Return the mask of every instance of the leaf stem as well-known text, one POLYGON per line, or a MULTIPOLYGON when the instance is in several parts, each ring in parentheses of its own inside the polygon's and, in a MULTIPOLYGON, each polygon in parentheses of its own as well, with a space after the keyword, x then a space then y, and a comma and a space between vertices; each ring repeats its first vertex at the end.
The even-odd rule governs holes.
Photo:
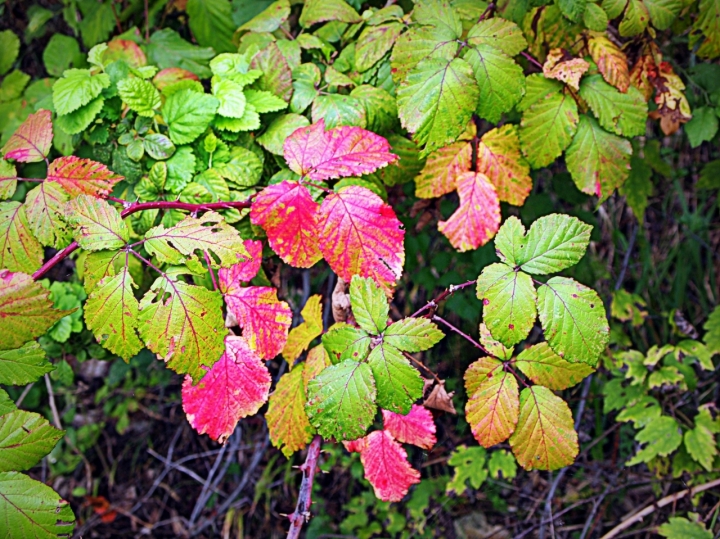
POLYGON ((289 517, 291 524, 290 528, 288 532, 287 539, 298 539, 304 523, 309 521, 311 515, 310 511, 313 481, 316 472, 322 439, 319 435, 316 435, 309 446, 305 462, 300 468, 303 473, 303 475, 295 511, 289 517))
POLYGON ((415 359, 412 355, 407 352, 403 351, 403 355, 421 368, 428 373, 439 383, 444 383, 435 373, 419 360, 415 359))
POLYGON ((411 317, 417 317, 426 311, 431 310, 427 317, 432 317, 433 314, 439 303, 445 300, 456 291, 465 288, 474 284, 478 281, 472 280, 458 285, 450 285, 448 288, 411 315, 411 317))
POLYGON ((543 69, 543 65, 536 59, 531 55, 525 51, 522 51, 521 53, 523 57, 524 57, 531 63, 537 67, 542 70, 543 69))
POLYGON ((482 351, 489 356, 491 355, 482 345, 470 336, 463 332, 459 329, 443 318, 437 315, 433 315, 432 320, 441 323, 467 340, 474 346, 482 351))
POLYGON ((207 250, 203 251, 204 256, 211 278, 214 288, 215 292, 219 290, 215 275, 214 271, 211 264, 211 260, 207 250))

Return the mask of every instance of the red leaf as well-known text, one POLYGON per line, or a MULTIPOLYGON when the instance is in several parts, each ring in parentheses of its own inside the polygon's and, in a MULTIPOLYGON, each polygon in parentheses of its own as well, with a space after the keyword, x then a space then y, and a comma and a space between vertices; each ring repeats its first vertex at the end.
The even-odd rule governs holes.
POLYGON ((157 88, 161 91, 168 86, 182 80, 199 80, 198 76, 191 72, 182 68, 176 67, 167 68, 160 71, 156 74, 152 81, 157 88))
POLYGON ((405 257, 403 242, 404 231, 391 206, 385 204, 379 196, 364 187, 350 186, 328 196, 323 202, 319 211, 321 227, 320 246, 323 255, 335 273, 348 283, 354 275, 372 278, 388 291, 401 276, 405 257))
POLYGON ((408 462, 406 452, 399 443, 395 441, 387 431, 374 431, 365 438, 366 442, 361 451, 361 460, 365 469, 365 477, 373 486, 376 496, 383 501, 401 501, 412 484, 420 483, 420 475, 418 471, 412 468, 408 462))
POLYGON ((404 416, 387 410, 382 410, 383 416, 384 428, 399 442, 412 444, 425 449, 431 449, 436 442, 435 433, 436 429, 431 412, 426 408, 422 406, 414 404, 408 414, 404 416))
POLYGON ((248 282, 256 276, 260 268, 262 260, 262 242, 255 240, 244 240, 243 243, 251 258, 240 262, 228 268, 221 268, 218 273, 221 291, 226 292, 233 283, 248 282))
POLYGON ((102 164, 88 159, 84 159, 73 156, 61 157, 52 162, 48 170, 47 181, 56 181, 72 196, 83 194, 99 197, 108 195, 115 184, 125 178, 114 173, 102 164))
POLYGON ((266 232, 270 246, 285 262, 296 267, 309 268, 322 258, 318 243, 319 230, 318 221, 318 205, 312 198, 307 188, 295 182, 283 181, 282 183, 268 186, 258 194, 251 207, 251 220, 253 224, 261 226, 266 232))
POLYGON ((342 442, 345 448, 351 453, 355 452, 359 453, 363 450, 366 445, 366 436, 358 439, 350 441, 344 441, 342 442))
POLYGON ((458 177, 457 188, 460 199, 460 205, 453 215, 446 221, 439 222, 438 229, 447 236, 453 246, 461 252, 478 248, 493 238, 499 227, 500 219, 500 208, 496 190, 483 173, 468 172, 458 177))
POLYGON ((225 300, 229 310, 236 319, 243 330, 243 336, 261 358, 270 359, 279 354, 285 346, 292 317, 292 313, 289 306, 286 302, 277 300, 277 289, 269 287, 240 287, 234 282, 228 289, 225 295, 225 300))
POLYGON ((34 162, 43 161, 49 153, 53 136, 51 114, 50 110, 41 110, 28 116, 26 120, 21 124, 2 149, 5 159, 12 159, 21 162, 34 162))
POLYGON ((396 161, 398 157, 390 152, 390 146, 386 139, 359 127, 344 126, 325 131, 324 119, 309 126, 297 129, 284 143, 284 156, 291 170, 301 175, 316 180, 353 176, 372 173, 376 170, 396 161))
POLYGON ((197 385, 193 385, 191 377, 186 376, 182 389, 182 403, 189 422, 200 434, 206 433, 213 439, 223 443, 234 430, 239 419, 255 414, 267 400, 271 383, 271 375, 258 355, 250 348, 244 338, 229 335, 225 340, 225 352, 200 381, 197 385))

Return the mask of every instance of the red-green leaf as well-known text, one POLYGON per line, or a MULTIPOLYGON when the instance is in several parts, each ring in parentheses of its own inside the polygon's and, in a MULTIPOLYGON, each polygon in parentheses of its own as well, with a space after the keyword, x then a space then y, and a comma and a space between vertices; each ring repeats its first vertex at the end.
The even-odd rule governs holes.
POLYGON ((39 186, 31 190, 26 196, 25 209, 31 230, 35 236, 43 245, 58 248, 65 247, 70 241, 70 235, 65 222, 64 212, 68 199, 68 195, 59 184, 52 182, 42 182, 39 186))
POLYGON ((420 483, 420 473, 411 467, 407 459, 407 454, 400 444, 394 440, 387 431, 374 431, 367 436, 361 452, 361 460, 365 469, 365 477, 372 484, 376 496, 383 501, 401 501, 408 491, 411 485, 420 483))
POLYGON ((465 381, 470 397, 466 406, 466 419, 471 426, 474 437, 484 447, 490 447, 507 439, 513 432, 518 421, 518 386, 514 375, 504 370, 501 362, 493 358, 485 357, 472 364, 465 374, 465 381))
POLYGON ((43 257, 43 250, 41 245, 31 233, 25 210, 25 205, 19 202, 13 201, 0 203, 0 268, 30 273, 38 269, 42 263, 43 257))
POLYGON ((584 363, 572 363, 565 360, 554 352, 546 342, 542 342, 526 349, 520 353, 514 362, 518 369, 536 384, 542 385, 554 390, 561 390, 576 385, 596 369, 584 363))
POLYGON ((325 131, 325 124, 322 119, 312 125, 298 129, 284 142, 284 156, 291 170, 314 180, 319 180, 368 174, 398 160, 397 156, 390 152, 390 146, 386 139, 359 127, 342 126, 325 131))
POLYGON ((318 295, 314 295, 309 297, 301 312, 304 322, 300 324, 291 330, 288 336, 287 341, 282 351, 282 354, 286 361, 291 365, 309 345, 313 340, 321 334, 323 329, 322 308, 321 302, 322 296, 318 295))
POLYGON ((229 311, 234 316, 243 331, 243 335, 254 350, 264 359, 271 359, 280 353, 285 345, 292 318, 292 313, 289 306, 286 302, 277 300, 277 289, 269 287, 248 287, 242 288, 234 283, 226 291, 225 298, 229 311))
POLYGON ((183 408, 191 425, 201 434, 207 433, 211 438, 222 443, 231 435, 240 419, 256 413, 267 400, 271 381, 270 373, 262 361, 242 337, 228 336, 225 340, 225 351, 221 358, 212 367, 197 385, 193 385, 192 380, 189 376, 185 378, 182 389, 182 400, 183 408))
POLYGON ((225 292, 233 282, 249 282, 256 276, 261 266, 262 258, 262 242, 255 240, 244 240, 243 243, 250 257, 228 268, 221 268, 218 272, 221 291, 225 292))
POLYGON ((270 185, 258 194, 252 205, 250 217, 253 224, 260 226, 265 230, 271 248, 286 262, 296 267, 309 268, 322 258, 318 242, 319 233, 318 216, 318 204, 314 201, 307 188, 296 182, 284 181, 279 184, 270 185))
POLYGON ((34 282, 31 276, 21 273, 15 273, 5 270, 0 270, 0 350, 17 349, 29 341, 44 334, 55 322, 72 312, 55 310, 52 302, 49 298, 50 292, 38 283, 34 282))
POLYGON ((21 162, 34 162, 43 161, 47 156, 51 147, 53 137, 51 115, 50 110, 41 110, 30 115, 18 128, 3 147, 1 152, 5 158, 21 162))
POLYGON ((315 433, 315 429, 310 424, 305 410, 306 394, 306 384, 304 380, 307 366, 301 363, 290 372, 283 375, 269 399, 269 405, 266 417, 270 439, 274 446, 280 448, 286 457, 305 447, 315 433))
POLYGON ((0 158, 0 200, 12 197, 15 192, 17 185, 17 175, 16 168, 8 162, 0 158))
POLYGON ((398 414, 387 410, 383 410, 383 421, 384 429, 392 435, 397 440, 402 443, 409 443, 428 450, 432 448, 436 443, 436 439, 435 435, 436 429, 431 412, 423 406, 414 404, 407 415, 398 414))
POLYGON ((58 158, 50 164, 47 175, 47 181, 58 182, 72 197, 83 194, 99 197, 108 195, 115 184, 124 178, 114 173, 102 164, 88 159, 84 159, 72 156, 58 158))
POLYGON ((460 141, 444 147, 430 153, 422 170, 415 180, 416 188, 415 193, 418 198, 432 198, 441 196, 456 189, 458 176, 470 170, 472 158, 472 147, 468 142, 460 141))
POLYGON ((521 153, 517 127, 511 124, 507 124, 499 128, 494 129, 485 133, 480 141, 477 151, 477 172, 485 174, 496 189, 499 200, 507 202, 518 206, 522 205, 532 189, 532 179, 529 174, 530 167, 521 153))
POLYGON ((498 197, 494 187, 483 173, 466 172, 457 179, 457 187, 460 200, 460 206, 447 221, 438 222, 438 228, 450 241, 455 248, 462 252, 469 250, 476 249, 493 238, 498 229, 500 222, 500 210, 498 197))
POLYGON ((320 249, 332 269, 345 281, 350 281, 353 275, 372 278, 386 290, 392 288, 401 275, 405 257, 403 242, 404 231, 391 206, 384 203, 380 197, 369 190, 358 186, 350 186, 330 195, 323 202, 320 209, 321 237, 320 249))
POLYGON ((578 453, 577 434, 574 429, 571 411, 565 401, 555 395, 547 388, 539 385, 523 389, 520 396, 520 414, 516 429, 509 441, 518 463, 527 470, 537 469, 542 470, 555 470, 571 464, 578 453))

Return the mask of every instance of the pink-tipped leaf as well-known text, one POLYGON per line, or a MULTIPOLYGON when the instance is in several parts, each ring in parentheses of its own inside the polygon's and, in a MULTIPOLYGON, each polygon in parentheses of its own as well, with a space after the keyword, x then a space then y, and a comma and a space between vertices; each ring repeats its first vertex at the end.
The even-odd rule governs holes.
POLYGON ((262 242, 257 240, 244 240, 243 243, 250 257, 243 257, 239 255, 243 260, 234 265, 229 268, 221 268, 218 273, 221 291, 225 292, 235 283, 248 282, 256 276, 260 268, 262 260, 262 242))
POLYGON ((124 178, 114 173, 104 165, 94 161, 73 156, 59 158, 52 162, 48 170, 47 181, 56 182, 60 184, 71 197, 83 194, 99 197, 108 195, 115 184, 124 178))
POLYGON ((49 110, 41 110, 28 116, 9 139, 2 149, 2 153, 6 159, 11 159, 21 162, 36 162, 43 161, 47 156, 51 147, 53 136, 51 114, 49 110))

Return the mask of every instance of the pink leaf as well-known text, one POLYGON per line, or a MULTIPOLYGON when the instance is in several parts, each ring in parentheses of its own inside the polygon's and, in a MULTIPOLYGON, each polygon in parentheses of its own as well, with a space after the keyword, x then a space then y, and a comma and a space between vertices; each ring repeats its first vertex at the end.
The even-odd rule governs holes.
POLYGON ((432 414, 428 409, 422 406, 414 404, 408 414, 404 416, 400 414, 385 410, 382 411, 383 415, 384 428, 399 442, 412 444, 425 449, 431 449, 437 441, 435 435, 436 429, 432 414))
POLYGON ((344 126, 325 131, 324 119, 313 124, 296 130, 284 143, 284 156, 291 170, 310 179, 319 180, 367 174, 396 161, 398 157, 390 152, 390 146, 386 139, 359 127, 344 126))
POLYGON ((213 439, 223 443, 234 430, 239 419, 256 413, 267 400, 271 381, 270 373, 262 361, 242 337, 228 336, 225 340, 225 351, 221 358, 217 361, 197 385, 193 385, 191 377, 186 376, 182 389, 182 403, 189 422, 200 434, 206 433, 213 439))
POLYGON ((114 173, 102 164, 88 159, 84 159, 73 156, 61 157, 52 162, 48 170, 47 181, 56 181, 72 196, 77 196, 83 194, 99 197, 107 195, 111 192, 113 186, 124 178, 114 173))
POLYGON ((279 184, 270 185, 257 195, 251 209, 251 221, 265 230, 271 248, 287 263, 296 267, 309 268, 322 258, 318 243, 319 230, 318 223, 318 205, 312 198, 307 188, 295 182, 284 181, 279 184))
POLYGON ((363 450, 366 445, 366 436, 358 439, 350 441, 344 441, 342 442, 345 448, 351 453, 355 452, 359 453, 363 450))
POLYGON ((323 202, 319 211, 321 227, 320 238, 320 250, 332 269, 344 280, 349 282, 354 274, 372 278, 388 291, 401 276, 405 257, 403 242, 404 231, 391 206, 384 203, 380 197, 364 187, 350 186, 328 196, 323 202))
POLYGON ((262 260, 262 242, 257 240, 244 240, 243 243, 251 258, 240 262, 228 268, 221 268, 218 273, 221 291, 225 292, 230 288, 233 283, 248 282, 256 276, 260 268, 262 260))
POLYGON ((5 159, 12 159, 21 162, 36 162, 43 161, 49 153, 53 137, 51 115, 50 110, 41 110, 28 116, 26 120, 21 124, 2 149, 5 159))
POLYGON ((493 238, 498 229, 500 221, 500 210, 498 197, 494 187, 483 173, 467 172, 457 178, 457 188, 460 199, 460 205, 447 221, 440 221, 437 228, 447 236, 453 246, 461 252, 478 248, 493 238))
POLYGON ((161 91, 168 86, 182 80, 199 80, 198 76, 191 72, 182 68, 176 67, 170 67, 172 68, 167 68, 160 71, 156 74, 152 81, 157 88, 161 91))
POLYGON ((387 431, 374 431, 365 438, 366 442, 361 452, 361 460, 365 469, 365 477, 371 483, 378 498, 384 501, 401 501, 412 485, 420 482, 420 473, 411 467, 407 459, 407 454, 400 444, 394 440, 387 431))
POLYGON ((285 346, 292 318, 292 313, 289 306, 286 302, 277 300, 277 289, 269 287, 240 287, 234 282, 226 292, 225 299, 229 311, 233 314, 243 331, 243 336, 261 358, 270 359, 279 354, 285 346))

